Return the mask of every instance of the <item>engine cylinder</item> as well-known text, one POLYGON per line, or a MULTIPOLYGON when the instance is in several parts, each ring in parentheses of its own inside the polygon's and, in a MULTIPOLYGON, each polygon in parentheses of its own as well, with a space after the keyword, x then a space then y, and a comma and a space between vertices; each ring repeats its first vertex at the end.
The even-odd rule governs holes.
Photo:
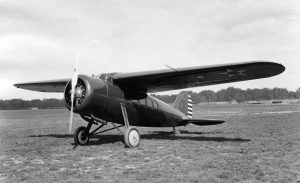
MULTIPOLYGON (((83 75, 79 75, 78 78, 77 83, 75 87, 73 103, 73 109, 75 113, 87 113, 92 110, 96 110, 99 112, 104 112, 105 107, 107 103, 107 86, 105 82, 103 80, 89 77, 90 76, 83 75)), ((72 81, 68 82, 65 88, 64 94, 65 104, 66 106, 70 111, 71 107, 71 82, 72 81)))

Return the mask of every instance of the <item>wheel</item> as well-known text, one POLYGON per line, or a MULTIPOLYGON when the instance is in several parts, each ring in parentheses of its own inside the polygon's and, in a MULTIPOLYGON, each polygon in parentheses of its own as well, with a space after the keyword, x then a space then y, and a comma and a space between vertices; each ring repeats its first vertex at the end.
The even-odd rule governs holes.
POLYGON ((85 145, 89 142, 89 138, 88 136, 84 137, 84 132, 85 134, 86 127, 80 126, 82 127, 78 127, 75 132, 74 135, 74 140, 75 144, 81 145, 85 145))
POLYGON ((140 137, 139 133, 137 129, 132 127, 130 127, 125 130, 124 137, 125 143, 127 147, 138 147, 140 142, 140 137))

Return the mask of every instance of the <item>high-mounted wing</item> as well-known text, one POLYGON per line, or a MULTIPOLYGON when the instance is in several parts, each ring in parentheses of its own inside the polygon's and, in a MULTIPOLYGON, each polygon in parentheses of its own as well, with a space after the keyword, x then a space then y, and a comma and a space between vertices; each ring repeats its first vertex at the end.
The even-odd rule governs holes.
POLYGON ((64 91, 66 84, 72 79, 62 79, 58 80, 52 80, 44 81, 34 82, 22 83, 14 84, 15 87, 25 89, 34 91, 47 92, 64 92, 64 91))
POLYGON ((179 89, 202 86, 217 84, 226 83, 249 80, 269 77, 280 74, 285 70, 284 66, 280 64, 272 62, 260 61, 252 62, 234 64, 218 65, 214 66, 198 67, 192 67, 173 69, 150 71, 145 72, 123 73, 118 73, 113 76, 114 83, 126 91, 127 90, 133 92, 143 93, 152 92, 158 92, 179 89))
MULTIPOLYGON (((252 62, 233 64, 199 67, 191 67, 174 69, 169 69, 143 72, 121 73, 117 73, 112 76, 113 82, 125 91, 125 93, 133 93, 144 94, 148 92, 156 92, 172 90, 209 85, 234 82, 241 81, 250 80, 269 77, 277 75, 281 73, 285 70, 284 66, 278 63, 262 61, 255 62, 252 62)), ((15 84, 16 88, 21 88, 29 90, 45 92, 64 92, 65 86, 72 79, 62 79, 58 80, 53 80, 36 82, 22 83, 15 84)))

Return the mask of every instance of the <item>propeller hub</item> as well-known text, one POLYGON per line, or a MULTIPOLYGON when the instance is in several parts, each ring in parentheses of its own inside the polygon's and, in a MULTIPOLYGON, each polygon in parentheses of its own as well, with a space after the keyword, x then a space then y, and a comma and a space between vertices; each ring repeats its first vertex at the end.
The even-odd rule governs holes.
MULTIPOLYGON (((74 92, 73 105, 73 107, 77 108, 78 107, 83 103, 86 97, 87 92, 86 90, 86 86, 83 80, 79 78, 78 79, 77 84, 76 84, 74 92)), ((70 81, 66 88, 65 96, 65 100, 68 107, 71 107, 72 103, 71 101, 72 99, 72 92, 71 83, 70 81)))
POLYGON ((89 77, 90 76, 82 75, 78 75, 78 78, 75 86, 72 92, 72 81, 68 82, 68 83, 65 88, 64 94, 65 104, 68 109, 71 110, 73 109, 73 112, 80 114, 90 115, 92 109, 93 110, 97 110, 99 113, 104 111, 105 108, 107 103, 107 93, 108 91, 106 83, 103 80, 89 77), (72 106, 73 103, 73 108, 72 106))
POLYGON ((77 98, 82 96, 83 94, 84 88, 81 86, 77 87, 75 89, 75 97, 77 98))

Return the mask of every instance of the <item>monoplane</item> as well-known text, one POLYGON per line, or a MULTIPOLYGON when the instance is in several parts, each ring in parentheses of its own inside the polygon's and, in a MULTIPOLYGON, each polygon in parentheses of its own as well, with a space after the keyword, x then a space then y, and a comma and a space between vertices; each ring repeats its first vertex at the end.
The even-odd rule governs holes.
POLYGON ((185 92, 180 93, 177 97, 174 104, 170 105, 150 95, 151 93, 181 89, 203 86, 272 77, 281 73, 286 69, 283 65, 277 63, 265 61, 254 61, 249 62, 199 67, 174 68, 142 72, 120 73, 105 73, 95 77, 77 74, 78 70, 76 66, 72 79, 65 79, 31 82, 15 84, 17 88, 43 92, 64 92, 64 97, 65 105, 71 112, 70 122, 72 122, 73 111, 79 114, 88 123, 86 127, 82 126, 77 128, 74 134, 74 140, 76 144, 85 145, 88 143, 91 136, 97 134, 125 126, 124 135, 124 140, 127 147, 137 147, 140 143, 140 135, 137 126, 148 127, 175 127, 187 125, 191 123, 199 126, 220 124, 224 122, 223 120, 211 120, 192 118, 192 102, 189 95, 185 92), (114 127, 100 131, 101 128, 111 123, 114 127), (93 130, 91 130, 92 125, 99 125, 93 130))

